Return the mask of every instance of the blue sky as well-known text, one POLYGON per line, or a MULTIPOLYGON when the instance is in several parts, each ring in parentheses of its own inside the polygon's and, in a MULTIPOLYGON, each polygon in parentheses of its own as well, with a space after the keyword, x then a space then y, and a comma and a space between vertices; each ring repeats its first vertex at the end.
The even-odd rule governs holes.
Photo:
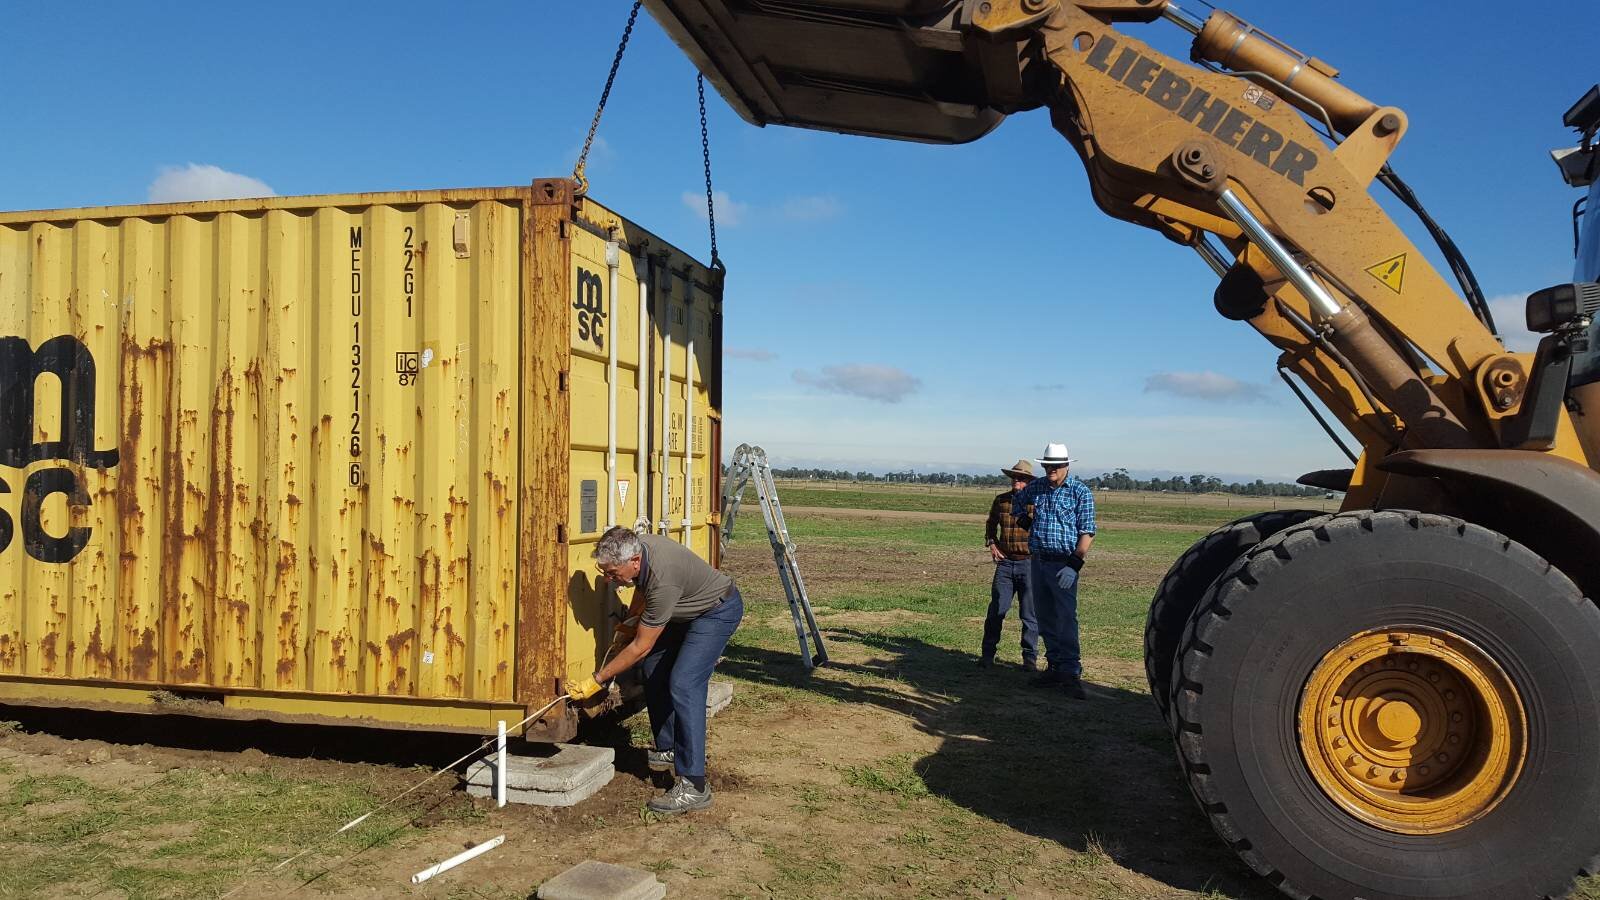
MULTIPOLYGON (((1081 164, 1039 111, 1014 116, 991 135, 968 146, 936 147, 747 125, 713 94, 710 111, 721 248, 728 265, 726 443, 764 443, 776 460, 857 468, 996 468, 1064 439, 1087 474, 1115 467, 1286 477, 1343 460, 1272 373, 1273 351, 1246 326, 1220 319, 1210 305, 1214 278, 1190 252, 1098 212, 1090 203, 1081 164)), ((622 0, 578 3, 8 4, 3 42, 9 85, 0 97, 0 209, 140 203, 195 164, 296 194, 508 184, 570 172, 628 9, 622 0)), ((1600 18, 1589 1, 1548 2, 1507 29, 1503 4, 1292 3, 1242 0, 1226 8, 1340 69, 1352 89, 1407 110, 1412 127, 1393 162, 1459 243, 1506 320, 1524 293, 1571 277, 1570 207, 1577 193, 1562 184, 1547 151, 1570 142, 1559 116, 1599 75, 1600 18)), ((693 69, 647 15, 641 15, 588 168, 594 195, 704 259, 707 254, 693 69)), ((1161 49, 1186 57, 1182 33, 1162 24, 1132 27, 1161 49)))

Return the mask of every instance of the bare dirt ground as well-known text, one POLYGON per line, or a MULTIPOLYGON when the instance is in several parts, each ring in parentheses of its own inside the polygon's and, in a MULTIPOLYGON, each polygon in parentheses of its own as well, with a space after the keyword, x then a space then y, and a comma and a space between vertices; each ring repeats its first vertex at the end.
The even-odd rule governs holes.
MULTIPOLYGON (((249 865, 226 883, 235 897, 529 896, 542 880, 589 858, 655 868, 678 897, 1185 896, 1173 881, 1194 886, 1243 880, 1222 852, 1201 854, 1207 873, 1184 874, 1194 862, 1146 855, 1165 829, 1204 829, 1171 784, 1124 784, 1094 804, 1093 828, 1074 827, 1083 809, 1052 811, 1040 800, 1053 793, 1076 795, 1105 770, 1128 772, 1130 766, 1090 751, 1063 773, 1054 750, 1030 765, 1029 749, 1002 738, 1019 717, 1033 716, 1038 741, 1072 741, 1145 700, 1121 688, 1097 687, 1095 702, 1110 708, 1090 717, 1031 698, 964 698, 946 686, 917 686, 921 675, 947 663, 934 648, 879 643, 870 636, 882 619, 867 614, 825 614, 836 665, 812 676, 819 703, 745 683, 739 703, 714 721, 712 772, 717 806, 703 814, 667 822, 647 822, 640 809, 661 783, 644 768, 642 749, 619 751, 619 775, 597 796, 570 810, 512 806, 501 809, 463 795, 452 778, 438 778, 408 809, 397 839, 380 846, 319 854, 289 878, 249 865), (408 884, 411 873, 501 832, 509 836, 506 845, 421 887, 408 884), (1077 786, 1021 802, 1028 781, 1064 776, 1077 786), (969 781, 959 774, 973 763, 985 773, 969 781)), ((230 752, 68 737, 46 733, 17 733, 0 742, 0 760, 13 780, 26 776, 70 776, 106 790, 136 793, 175 771, 194 772, 225 787, 229 775, 352 783, 382 798, 414 784, 423 772, 392 765, 275 755, 252 749, 230 752)), ((104 865, 107 853, 137 857, 193 833, 183 826, 122 834, 95 858, 104 865)), ((92 881, 55 885, 48 896, 222 896, 177 890, 125 891, 92 881)), ((1155 734, 1145 735, 1133 770, 1167 767, 1155 734)), ((746 655, 724 666, 779 682, 774 662, 746 655)), ((28 808, 28 815, 46 819, 73 812, 72 802, 28 808)), ((998 672, 1005 690, 1021 693, 1020 672, 998 672)), ((1105 673, 1120 679, 1143 674, 1124 662, 1105 673)), ((275 846, 276 858, 295 853, 295 844, 275 846)), ((236 826, 247 834, 252 824, 242 809, 236 826)), ((331 817, 318 830, 337 828, 343 818, 331 817)))
MULTIPOLYGON (((0 708, 0 718, 14 722, 0 734, 0 833, 0 897, 529 897, 543 880, 587 858, 651 868, 681 897, 1275 897, 1215 838, 1178 780, 1168 737, 1144 690, 1142 665, 1129 650, 1132 615, 1113 608, 1084 628, 1093 699, 1081 705, 1025 687, 1010 621, 1000 669, 981 671, 972 664, 989 574, 980 549, 822 537, 806 542, 804 564, 833 661, 808 675, 797 662, 792 630, 763 540, 737 542, 725 566, 738 574, 750 604, 745 626, 719 670, 737 685, 736 703, 712 722, 710 765, 717 803, 707 812, 662 822, 644 814, 643 803, 666 783, 645 768, 643 716, 593 727, 583 739, 618 747, 618 776, 595 797, 569 810, 493 805, 464 795, 454 777, 436 778, 398 807, 326 845, 319 839, 477 744, 470 738, 296 726, 0 708), (418 887, 410 874, 502 832, 506 845, 418 887), (309 846, 314 851, 278 872, 271 866, 309 846)), ((1107 543, 1097 576, 1108 597, 1155 583, 1171 556, 1107 543)), ((852 511, 794 509, 790 517, 862 526, 852 511)))

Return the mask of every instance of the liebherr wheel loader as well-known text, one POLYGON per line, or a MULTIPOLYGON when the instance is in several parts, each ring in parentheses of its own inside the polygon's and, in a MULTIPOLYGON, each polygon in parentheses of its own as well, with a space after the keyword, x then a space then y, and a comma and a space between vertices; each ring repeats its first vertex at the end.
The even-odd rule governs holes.
MULTIPOLYGON (((1213 297, 1218 314, 1256 329, 1275 349, 1280 372, 1312 393, 1362 445, 1351 469, 1310 473, 1303 482, 1347 492, 1337 515, 1272 515, 1236 522, 1196 545, 1170 572, 1151 608, 1146 646, 1151 688, 1170 724, 1184 777, 1220 836, 1255 870, 1290 896, 1329 898, 1506 898, 1563 895, 1600 854, 1600 608, 1600 376, 1594 330, 1600 283, 1563 284, 1528 297, 1527 326, 1544 335, 1535 354, 1507 352, 1465 260, 1386 161, 1407 131, 1406 113, 1350 91, 1332 68, 1221 10, 1201 20, 1166 0, 646 0, 646 7, 745 120, 933 143, 974 141, 1012 113, 1042 108, 1083 160, 1094 200, 1109 215, 1148 227, 1200 253, 1220 277, 1213 297), (1368 194, 1376 180, 1420 217, 1459 281, 1459 296, 1368 194), (1192 62, 1179 62, 1138 41, 1131 26, 1164 20, 1193 33, 1192 62)), ((1600 106, 1592 96, 1567 116, 1592 137, 1600 106)))

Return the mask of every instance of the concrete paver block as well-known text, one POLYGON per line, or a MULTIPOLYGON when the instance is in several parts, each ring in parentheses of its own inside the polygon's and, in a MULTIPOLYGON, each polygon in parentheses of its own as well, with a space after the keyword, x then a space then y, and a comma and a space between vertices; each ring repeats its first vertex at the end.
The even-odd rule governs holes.
POLYGON ((731 704, 734 694, 734 684, 726 681, 710 681, 708 688, 707 711, 708 718, 714 716, 731 704))
MULTIPOLYGON (((556 744, 557 752, 548 757, 509 756, 507 763, 507 801, 548 806, 571 806, 592 795, 611 780, 615 773, 614 760, 615 752, 612 748, 578 745, 556 744)), ((471 765, 465 778, 469 795, 483 797, 494 797, 495 762, 492 755, 471 765)))
POLYGON ((666 885, 660 882, 651 872, 634 868, 589 860, 571 868, 540 885, 536 897, 540 900, 658 900, 666 895, 666 885))
MULTIPOLYGON (((595 794, 614 778, 614 768, 607 768, 588 782, 565 791, 548 791, 533 789, 521 789, 508 786, 506 799, 508 803, 554 807, 572 807, 595 794)), ((468 784, 466 790, 470 795, 485 798, 494 798, 494 790, 492 784, 468 784)))

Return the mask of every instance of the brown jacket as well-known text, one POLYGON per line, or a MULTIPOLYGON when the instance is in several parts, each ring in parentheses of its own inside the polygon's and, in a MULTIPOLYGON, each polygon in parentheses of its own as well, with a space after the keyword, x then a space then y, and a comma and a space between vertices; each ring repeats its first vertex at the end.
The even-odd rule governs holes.
MULTIPOLYGON (((1017 491, 1009 490, 995 497, 985 526, 986 545, 998 545, 1003 555, 1010 560, 1024 560, 1029 558, 1029 531, 1012 513, 1012 501, 1017 491)), ((1027 512, 1032 513, 1031 504, 1027 512)))

